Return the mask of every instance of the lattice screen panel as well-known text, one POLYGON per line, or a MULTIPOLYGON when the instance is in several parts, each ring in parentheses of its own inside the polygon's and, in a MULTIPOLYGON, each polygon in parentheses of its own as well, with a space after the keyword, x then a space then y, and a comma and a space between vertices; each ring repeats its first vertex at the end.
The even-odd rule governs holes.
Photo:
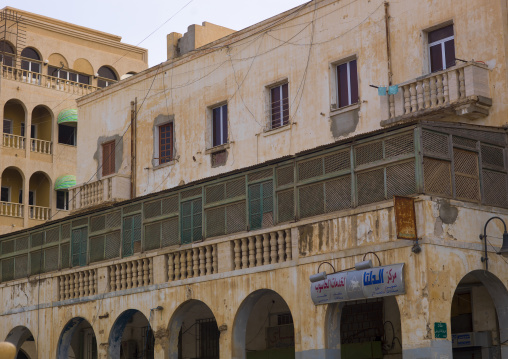
POLYGON ((106 215, 106 228, 110 229, 117 228, 121 226, 121 211, 115 211, 107 214, 106 215))
POLYGON ((328 174, 336 172, 350 169, 351 165, 350 149, 346 149, 335 153, 333 153, 324 157, 324 169, 325 174, 328 174))
POLYGON ((95 216, 90 219, 90 231, 92 232, 96 232, 104 230, 106 227, 106 216, 104 215, 98 215, 100 216, 95 216))
POLYGON ((238 232, 246 230, 247 225, 246 224, 246 205, 245 200, 231 205, 226 206, 226 233, 229 234, 238 232))
POLYGON ((206 233, 207 237, 212 237, 220 235, 224 235, 226 231, 225 224, 225 220, 226 216, 225 211, 225 207, 221 207, 217 208, 206 210, 206 233))
POLYGON ((10 258, 2 260, 2 282, 8 281, 14 279, 14 258, 10 258))
POLYGON ((121 233, 120 231, 116 231, 111 233, 106 234, 105 239, 105 253, 104 255, 105 259, 109 259, 118 258, 120 257, 121 237, 121 233))
POLYGON ((491 167, 499 169, 505 169, 504 158, 504 151, 502 148, 483 144, 481 146, 482 165, 485 167, 491 167))
POLYGON ((71 267, 70 266, 70 243, 60 244, 60 259, 61 267, 62 269, 71 267))
POLYGON ((50 248, 46 248, 44 251, 44 272, 48 272, 53 271, 58 269, 58 264, 59 250, 58 246, 55 246, 50 248))
POLYGON ((351 194, 351 175, 341 176, 340 178, 325 182, 325 211, 330 212, 350 208, 352 207, 351 194))
POLYGON ((175 213, 178 213, 179 207, 179 203, 178 196, 173 196, 171 197, 162 199, 162 213, 163 215, 167 215, 175 213))
POLYGON ((226 199, 230 199, 238 197, 245 196, 245 179, 246 178, 242 177, 241 178, 234 180, 226 182, 226 199))
POLYGON ((60 238, 60 228, 58 227, 53 227, 55 228, 48 229, 46 232, 45 239, 45 243, 51 243, 58 242, 60 238))
POLYGON ((197 188, 192 188, 188 190, 181 192, 181 198, 183 199, 197 196, 201 195, 202 191, 201 187, 195 187, 197 188))
POLYGON ((32 275, 42 273, 43 267, 43 265, 42 260, 43 260, 41 251, 34 251, 30 253, 30 274, 32 275))
POLYGON ((15 242, 14 240, 10 240, 8 241, 3 241, 1 244, 1 254, 3 255, 11 253, 15 251, 15 242))
MULTIPOLYGON (((86 218, 83 218, 72 221, 72 227, 76 227, 83 226, 88 224, 88 217, 84 217, 86 218)), ((70 236, 69 237, 70 239, 70 236)))
POLYGON ((356 166, 362 165, 374 162, 383 159, 383 148, 382 141, 378 141, 360 145, 355 147, 355 156, 356 166))
POLYGON ((157 223, 149 224, 145 225, 144 250, 150 250, 160 248, 161 244, 161 224, 162 223, 158 222, 157 223))
POLYGON ((38 232, 40 233, 35 233, 31 235, 31 248, 38 247, 42 245, 43 245, 44 239, 44 232, 38 232))
POLYGON ((385 199, 384 172, 383 168, 373 170, 359 173, 357 173, 357 191, 358 205, 361 205, 381 201, 385 199))
POLYGON ((452 139, 454 145, 460 146, 475 150, 477 149, 477 141, 475 140, 470 139, 461 137, 453 136, 452 139))
POLYGON ((422 142, 423 150, 425 154, 433 155, 441 157, 445 157, 447 158, 451 155, 449 154, 448 139, 448 135, 424 130, 422 133, 422 142))
POLYGON ((141 211, 141 208, 142 204, 140 203, 136 203, 123 207, 123 214, 129 214, 135 212, 141 211))
POLYGON ((405 196, 410 195, 416 193, 415 168, 415 161, 409 161, 407 162, 401 163, 387 167, 386 170, 387 194, 387 198, 390 199, 395 195, 400 196, 405 196))
POLYGON ((209 204, 221 201, 225 199, 225 183, 222 183, 214 185, 205 188, 205 204, 209 204))
POLYGON ((405 133, 394 137, 385 139, 385 158, 388 158, 406 154, 410 154, 414 152, 414 132, 405 133))
POLYGON ((478 154, 474 152, 462 150, 455 148, 454 153, 455 188, 456 194, 456 198, 467 200, 479 201, 480 199, 479 166, 478 161, 478 154))
POLYGON ((15 263, 14 268, 14 279, 18 279, 20 278, 27 277, 28 275, 28 254, 18 256, 14 258, 15 263))
POLYGON ((162 212, 161 206, 162 202, 161 200, 155 200, 157 201, 148 202, 144 203, 144 217, 145 219, 150 218, 161 216, 162 212))
POLYGON ((447 196, 451 196, 452 192, 451 179, 451 166, 450 162, 428 158, 424 158, 424 164, 423 162, 424 172, 424 182, 425 192, 431 194, 442 195, 447 196))
POLYGON ((161 222, 162 230, 161 246, 164 247, 180 244, 179 227, 179 217, 175 217, 161 222))
POLYGON ((324 213, 324 187, 323 183, 311 184, 313 185, 304 186, 299 188, 299 213, 301 218, 317 215, 324 213))
POLYGON ((293 164, 289 166, 281 167, 277 169, 277 185, 278 187, 294 183, 294 169, 293 164))
POLYGON ((305 180, 316 177, 322 176, 324 172, 323 163, 323 158, 318 158, 298 163, 298 180, 300 181, 305 180))
POLYGON ((69 223, 62 225, 62 230, 61 235, 62 233, 62 239, 70 239, 71 235, 71 224, 69 223))
POLYGON ((248 181, 250 182, 259 180, 272 177, 273 173, 272 169, 265 169, 267 170, 262 170, 252 173, 248 175, 248 181))
POLYGON ((90 245, 89 258, 91 263, 104 260, 105 240, 105 236, 103 235, 99 235, 101 236, 89 237, 90 245))
POLYGON ((484 198, 484 203, 490 205, 502 207, 508 207, 507 175, 504 173, 486 170, 482 170, 482 175, 484 198))
POLYGON ((295 218, 294 192, 293 188, 285 191, 279 192, 277 194, 278 216, 278 223, 286 222, 289 221, 293 221, 295 218))
POLYGON ((23 250, 27 250, 28 248, 28 243, 29 237, 27 236, 23 237, 21 237, 16 239, 15 242, 15 250, 18 251, 23 250))

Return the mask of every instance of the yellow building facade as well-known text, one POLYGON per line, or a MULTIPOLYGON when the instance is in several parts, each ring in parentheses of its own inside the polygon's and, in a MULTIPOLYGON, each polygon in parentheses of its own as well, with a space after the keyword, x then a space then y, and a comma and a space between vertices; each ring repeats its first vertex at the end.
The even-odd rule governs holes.
POLYGON ((507 104, 507 3, 501 0, 433 1, 315 0, 237 32, 211 24, 191 25, 186 35, 172 33, 167 36, 168 60, 106 88, 77 98, 80 126, 77 138, 76 186, 69 189, 71 215, 0 237, 0 320, 0 337, 18 346, 18 358, 300 358, 358 358, 411 359, 508 358, 508 234, 504 225, 508 219, 507 104))

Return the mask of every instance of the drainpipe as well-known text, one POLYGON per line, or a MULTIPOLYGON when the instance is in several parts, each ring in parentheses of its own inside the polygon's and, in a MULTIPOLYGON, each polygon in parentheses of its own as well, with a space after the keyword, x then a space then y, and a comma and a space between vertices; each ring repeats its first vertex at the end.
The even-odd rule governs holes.
POLYGON ((385 1, 387 2, 384 2, 385 16, 385 27, 386 37, 387 55, 388 77, 389 84, 391 87, 392 83, 392 76, 391 51, 390 37, 389 18, 390 20, 389 11, 389 2, 385 1))
POLYGON ((137 126, 137 98, 136 96, 135 101, 131 101, 131 192, 130 194, 132 199, 136 197, 136 148, 137 126))

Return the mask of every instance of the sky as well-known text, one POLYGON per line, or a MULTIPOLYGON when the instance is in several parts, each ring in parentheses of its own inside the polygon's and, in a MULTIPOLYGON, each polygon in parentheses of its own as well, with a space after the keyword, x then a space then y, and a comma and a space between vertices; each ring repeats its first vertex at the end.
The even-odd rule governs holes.
POLYGON ((166 60, 166 35, 172 32, 185 33, 189 24, 200 24, 205 21, 236 30, 240 30, 275 15, 307 2, 307 0, 257 0, 253 1, 239 0, 95 0, 51 0, 47 1, 33 0, 0 0, 0 7, 9 6, 109 33, 121 36, 122 42, 142 47, 148 49, 149 67, 154 66, 166 60), (147 36, 159 27, 161 27, 147 39, 143 41, 147 36))

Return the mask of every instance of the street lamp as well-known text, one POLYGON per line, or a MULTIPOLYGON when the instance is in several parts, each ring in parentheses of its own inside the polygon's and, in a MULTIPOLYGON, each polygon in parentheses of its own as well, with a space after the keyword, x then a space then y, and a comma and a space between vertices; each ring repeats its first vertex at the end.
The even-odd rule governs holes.
POLYGON ((495 253, 504 257, 508 257, 508 234, 506 224, 501 218, 496 216, 489 219, 485 224, 484 229, 484 233, 479 236, 481 240, 484 240, 484 249, 485 257, 481 257, 481 261, 485 263, 486 271, 488 271, 488 265, 487 242, 487 237, 486 232, 487 226, 491 220, 496 219, 498 219, 504 224, 503 242, 502 246, 499 252, 495 253))

